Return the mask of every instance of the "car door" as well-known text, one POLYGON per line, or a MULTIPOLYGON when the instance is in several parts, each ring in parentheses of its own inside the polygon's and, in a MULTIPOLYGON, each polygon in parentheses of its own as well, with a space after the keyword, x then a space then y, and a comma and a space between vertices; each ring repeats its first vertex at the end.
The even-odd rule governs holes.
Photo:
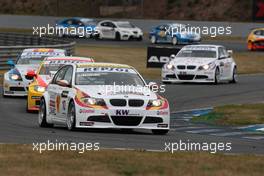
POLYGON ((101 34, 103 38, 113 39, 114 37, 115 32, 113 24, 110 22, 102 22, 100 25, 101 34))
POLYGON ((67 68, 63 67, 61 69, 57 71, 58 72, 54 75, 53 79, 49 85, 48 84, 47 90, 49 98, 49 110, 48 112, 51 117, 52 117, 52 121, 59 122, 61 122, 59 115, 58 102, 60 102, 59 91, 60 91, 59 88, 60 88, 58 84, 57 83, 58 81, 63 79, 67 68))
POLYGON ((64 75, 63 80, 65 80, 71 85, 67 87, 63 86, 60 86, 59 84, 59 89, 58 93, 60 97, 60 104, 58 108, 59 108, 60 117, 64 120, 66 121, 67 111, 68 110, 69 98, 68 96, 72 88, 72 86, 71 88, 72 83, 73 67, 68 65, 64 75))
POLYGON ((220 74, 221 78, 219 79, 223 80, 228 78, 230 71, 230 57, 229 59, 228 54, 225 49, 226 48, 220 47, 219 46, 218 51, 219 60, 220 74))

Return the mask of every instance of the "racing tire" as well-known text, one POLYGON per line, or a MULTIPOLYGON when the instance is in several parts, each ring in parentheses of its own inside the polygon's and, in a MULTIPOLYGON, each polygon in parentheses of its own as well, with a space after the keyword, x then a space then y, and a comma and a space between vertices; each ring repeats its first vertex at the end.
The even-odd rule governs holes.
POLYGON ((122 40, 121 39, 120 33, 118 32, 116 32, 115 36, 115 40, 118 41, 122 40))
POLYGON ((38 122, 40 127, 53 127, 53 124, 51 124, 47 123, 46 116, 46 104, 44 99, 42 98, 40 102, 40 107, 38 117, 38 122))
POLYGON ((69 105, 67 116, 66 122, 68 130, 70 131, 74 131, 76 128, 76 111, 75 106, 73 101, 71 101, 69 105))
POLYGON ((215 71, 215 75, 214 82, 215 85, 219 84, 220 80, 220 71, 218 67, 217 67, 215 71))
POLYGON ((157 129, 154 130, 153 128, 152 133, 155 135, 165 135, 170 131, 168 130, 155 130, 157 129))
POLYGON ((138 39, 137 37, 137 41, 142 41, 143 39, 143 37, 141 35, 138 39))
POLYGON ((154 36, 151 36, 150 41, 152 44, 156 44, 157 42, 156 36, 152 35, 154 36))
POLYGON ((238 68, 234 67, 232 77, 232 81, 231 79, 230 83, 237 83, 238 82, 237 77, 237 69, 238 68))
POLYGON ((178 40, 177 37, 173 37, 172 40, 172 45, 174 45, 174 46, 178 44, 178 40))

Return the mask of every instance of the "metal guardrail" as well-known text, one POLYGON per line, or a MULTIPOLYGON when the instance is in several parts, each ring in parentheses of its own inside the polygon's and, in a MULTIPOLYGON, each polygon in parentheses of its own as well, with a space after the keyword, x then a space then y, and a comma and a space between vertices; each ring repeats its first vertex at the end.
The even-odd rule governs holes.
POLYGON ((64 49, 67 51, 67 55, 73 55, 75 51, 75 42, 73 42, 54 37, 45 36, 40 38, 40 37, 29 34, 13 33, 0 33, 0 70, 5 70, 10 69, 9 65, 7 63, 8 60, 11 60, 16 61, 17 57, 19 56, 24 49, 31 48, 53 48, 64 49))

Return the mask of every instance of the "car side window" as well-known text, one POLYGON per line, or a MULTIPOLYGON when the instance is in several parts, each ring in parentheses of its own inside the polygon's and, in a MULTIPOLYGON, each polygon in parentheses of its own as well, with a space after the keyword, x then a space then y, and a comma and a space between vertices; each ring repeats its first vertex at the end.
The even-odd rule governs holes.
POLYGON ((101 26, 106 27, 107 27, 107 22, 104 22, 100 24, 101 26))
POLYGON ((67 69, 67 67, 64 67, 61 69, 56 73, 52 82, 52 84, 56 84, 57 82, 58 81, 63 79, 65 74, 65 72, 67 69))
POLYGON ((221 46, 218 50, 219 54, 219 58, 227 57, 226 56, 224 52, 224 50, 221 46))
POLYGON ((70 67, 67 67, 67 69, 64 75, 64 76, 63 80, 67 80, 69 84, 70 83, 71 85, 72 77, 73 70, 72 66, 68 66, 70 67))
POLYGON ((73 24, 73 20, 67 20, 65 23, 69 25, 72 25, 73 24))

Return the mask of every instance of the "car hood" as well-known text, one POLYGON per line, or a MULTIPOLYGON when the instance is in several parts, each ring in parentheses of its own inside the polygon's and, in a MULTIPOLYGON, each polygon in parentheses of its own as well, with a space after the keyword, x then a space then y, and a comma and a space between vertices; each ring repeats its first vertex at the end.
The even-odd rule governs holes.
POLYGON ((39 65, 37 64, 34 64, 30 65, 17 65, 16 64, 15 69, 17 69, 21 75, 26 75, 28 71, 32 71, 32 70, 36 71, 38 69, 39 65))
POLYGON ((114 98, 123 98, 148 99, 157 99, 157 97, 156 93, 152 92, 149 88, 140 86, 136 87, 137 86, 110 86, 112 85, 102 86, 95 85, 89 86, 79 85, 77 86, 76 87, 77 91, 80 91, 86 94, 91 97, 107 99, 114 98), (117 90, 115 91, 112 90, 117 90))
POLYGON ((185 58, 187 57, 178 57, 176 58, 170 62, 171 64, 176 65, 203 65, 208 64, 215 61, 217 59, 215 58, 203 58, 189 57, 185 58))

